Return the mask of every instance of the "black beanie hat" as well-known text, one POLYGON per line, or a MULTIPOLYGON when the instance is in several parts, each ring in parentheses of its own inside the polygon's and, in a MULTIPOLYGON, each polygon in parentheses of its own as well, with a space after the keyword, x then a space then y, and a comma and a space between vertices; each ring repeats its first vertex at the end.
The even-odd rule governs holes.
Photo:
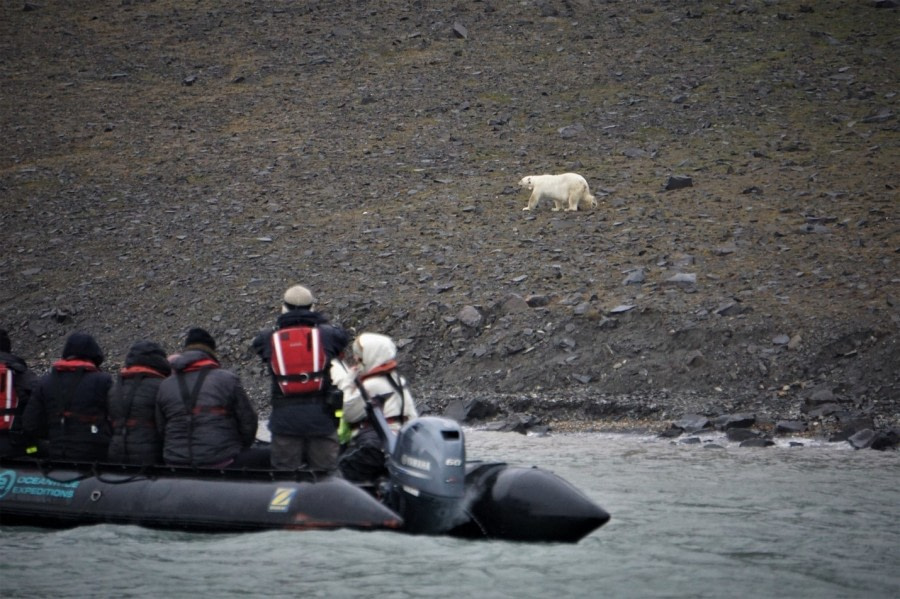
POLYGON ((193 345, 202 345, 214 350, 216 349, 216 342, 210 333, 203 329, 194 327, 190 329, 187 334, 185 341, 185 347, 193 345))
POLYGON ((124 365, 127 367, 138 365, 149 367, 167 375, 171 372, 171 366, 168 360, 165 352, 157 343, 145 340, 141 340, 133 344, 125 358, 124 365))
POLYGON ((76 358, 91 361, 98 367, 102 364, 105 358, 103 353, 99 345, 93 336, 85 332, 75 332, 70 335, 67 340, 63 349, 62 358, 76 358))

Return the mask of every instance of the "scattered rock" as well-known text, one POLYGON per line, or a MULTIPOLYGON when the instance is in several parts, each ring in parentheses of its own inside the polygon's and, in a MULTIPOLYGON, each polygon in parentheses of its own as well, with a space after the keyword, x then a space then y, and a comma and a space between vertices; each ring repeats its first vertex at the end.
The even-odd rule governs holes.
POLYGON ((696 273, 678 273, 664 280, 666 285, 676 286, 684 288, 690 288, 696 286, 697 282, 697 277, 696 273))
POLYGON ((742 304, 735 301, 729 301, 721 304, 715 311, 716 314, 722 316, 736 316, 745 312, 749 309, 742 304))
POLYGON ((855 433, 848 438, 847 441, 850 445, 856 449, 864 449, 870 447, 875 437, 875 433, 873 430, 866 428, 855 433))
POLYGON ((782 420, 777 422, 775 426, 775 434, 797 434, 805 432, 807 428, 806 424, 801 421, 786 421, 782 420))
POLYGON ((476 308, 470 305, 467 305, 458 313, 457 317, 464 326, 474 329, 479 328, 483 321, 483 316, 476 308))
POLYGON ((761 435, 756 431, 751 430, 747 428, 728 428, 726 431, 726 436, 729 441, 734 442, 738 442, 740 443, 750 439, 758 439, 761 435))
POLYGON ((756 423, 756 416, 753 414, 740 413, 742 414, 738 414, 722 415, 714 420, 714 424, 718 429, 727 431, 732 428, 748 428, 754 426, 756 423))
POLYGON ((681 431, 692 432, 708 429, 712 427, 710 420, 705 416, 697 414, 686 414, 677 422, 673 423, 672 428, 676 428, 681 431))
POLYGON ((643 268, 637 268, 631 271, 630 271, 623 282, 623 285, 638 285, 642 284, 646 281, 646 277, 643 268))
POLYGON ((685 188, 693 187, 693 181, 691 177, 687 176, 670 176, 664 186, 664 190, 675 190, 685 188))
POLYGON ((763 438, 752 438, 742 441, 738 446, 743 448, 747 447, 754 448, 770 447, 776 445, 772 440, 763 438))

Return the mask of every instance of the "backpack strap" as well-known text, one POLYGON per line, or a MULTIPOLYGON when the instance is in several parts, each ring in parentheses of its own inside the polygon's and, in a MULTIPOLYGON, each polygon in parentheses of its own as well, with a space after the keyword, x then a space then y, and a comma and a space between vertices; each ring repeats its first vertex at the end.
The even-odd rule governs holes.
MULTIPOLYGON (((145 375, 139 372, 133 379, 134 382, 130 389, 127 397, 124 402, 125 409, 123 417, 121 421, 121 427, 117 426, 117 423, 113 423, 115 427, 120 429, 123 439, 123 446, 126 462, 128 458, 128 445, 127 440, 129 429, 128 424, 133 406, 134 399, 137 390, 145 375)), ((124 379, 120 374, 120 382, 119 393, 121 397, 123 393, 122 388, 124 384, 124 379)))
MULTIPOLYGON (((400 381, 395 380, 391 373, 385 373, 385 377, 398 394, 400 398, 401 407, 399 416, 401 424, 405 421, 404 411, 405 407, 405 399, 404 388, 400 381)), ((400 376, 398 372, 398 378, 400 376)))
POLYGON ((202 368, 199 372, 197 379, 191 391, 188 391, 186 379, 184 371, 178 371, 176 377, 181 393, 182 399, 184 403, 189 426, 188 435, 188 443, 189 463, 193 464, 193 441, 194 419, 194 410, 203 383, 212 368, 202 368))

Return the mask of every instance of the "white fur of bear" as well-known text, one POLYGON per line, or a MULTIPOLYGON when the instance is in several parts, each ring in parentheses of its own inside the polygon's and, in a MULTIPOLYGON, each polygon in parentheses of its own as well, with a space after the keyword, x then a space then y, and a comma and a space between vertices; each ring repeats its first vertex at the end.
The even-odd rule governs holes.
POLYGON ((553 211, 557 211, 564 206, 566 211, 575 211, 579 209, 597 208, 597 200, 590 192, 588 184, 582 176, 576 173, 565 173, 556 175, 540 175, 526 176, 520 180, 519 185, 531 191, 531 196, 527 205, 523 210, 533 210, 542 198, 552 199, 554 203, 553 211))

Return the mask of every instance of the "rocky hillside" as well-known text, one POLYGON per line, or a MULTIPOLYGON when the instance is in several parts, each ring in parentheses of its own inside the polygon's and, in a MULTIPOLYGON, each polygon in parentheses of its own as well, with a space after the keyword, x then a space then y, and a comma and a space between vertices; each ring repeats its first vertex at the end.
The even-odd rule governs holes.
POLYGON ((626 2, 611 0, 442 1, 102 0, 87 2, 3 2, 0 18, 0 198, 5 260, 0 263, 0 325, 10 329, 16 349, 40 370, 58 355, 66 335, 79 328, 97 335, 114 370, 133 341, 148 337, 175 351, 189 326, 204 326, 218 338, 224 363, 240 372, 261 408, 266 404, 264 373, 249 350, 250 338, 275 318, 283 289, 296 282, 311 286, 334 321, 355 329, 385 332, 399 340, 404 368, 423 403, 438 411, 452 398, 490 398, 506 409, 602 425, 621 421, 664 422, 684 414, 749 411, 775 418, 827 419, 853 412, 886 427, 900 422, 900 294, 898 209, 900 16, 894 2, 863 0, 787 0, 626 2), (584 174, 601 204, 590 212, 522 211, 529 195, 516 184, 525 175, 567 171, 584 174))

